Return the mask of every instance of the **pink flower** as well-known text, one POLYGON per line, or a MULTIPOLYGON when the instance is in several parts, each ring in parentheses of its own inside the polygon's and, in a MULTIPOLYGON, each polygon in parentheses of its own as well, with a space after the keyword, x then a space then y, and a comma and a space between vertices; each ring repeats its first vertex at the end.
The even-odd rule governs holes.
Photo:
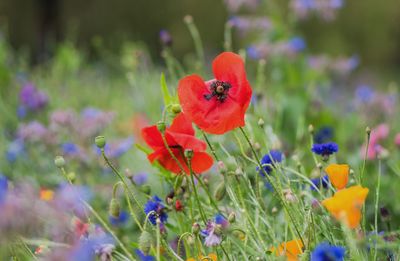
MULTIPOLYGON (((378 143, 381 141, 385 139, 389 134, 389 126, 386 124, 381 124, 376 127, 376 128, 372 129, 370 136, 370 142, 368 148, 367 155, 367 159, 372 160, 376 158, 378 153, 384 148, 378 143)), ((362 157, 364 157, 366 148, 366 144, 364 144, 361 149, 361 153, 362 157)))

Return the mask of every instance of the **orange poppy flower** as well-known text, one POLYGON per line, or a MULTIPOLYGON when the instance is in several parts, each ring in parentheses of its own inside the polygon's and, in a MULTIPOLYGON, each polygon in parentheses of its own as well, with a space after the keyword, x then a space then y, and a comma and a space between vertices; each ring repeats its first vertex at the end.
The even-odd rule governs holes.
POLYGON ((337 189, 343 189, 347 185, 349 177, 349 165, 345 164, 330 164, 325 170, 329 177, 329 179, 333 186, 337 189))
POLYGON ((274 247, 273 246, 270 250, 277 256, 286 256, 288 261, 295 261, 299 260, 298 255, 303 253, 303 250, 304 246, 301 240, 297 239, 293 240, 282 243, 278 246, 278 250, 274 247))
POLYGON ((198 127, 208 133, 215 134, 222 134, 235 128, 245 126, 244 116, 250 102, 252 94, 252 90, 247 78, 243 59, 237 54, 230 52, 224 52, 217 56, 213 61, 212 68, 215 78, 206 82, 198 75, 193 75, 187 76, 180 80, 178 88, 178 95, 180 103, 184 112, 190 120, 194 122, 198 127))
POLYGON ((368 188, 364 188, 358 185, 357 186, 353 186, 346 189, 343 189, 336 192, 333 197, 328 198, 322 201, 322 204, 337 220, 342 221, 351 228, 355 228, 359 225, 361 218, 361 208, 364 203, 369 191, 368 188))
MULTIPOLYGON (((204 141, 200 140, 195 137, 195 132, 190 121, 186 117, 183 113, 179 113, 174 119, 170 127, 167 127, 165 131, 165 139, 170 150, 183 168, 186 174, 190 174, 184 154, 185 149, 189 149, 193 151, 193 156, 191 160, 192 168, 195 173, 200 173, 209 169, 213 163, 213 159, 206 151, 206 144, 204 141)), ((156 160, 166 169, 176 174, 181 174, 181 169, 177 162, 171 155, 164 143, 161 133, 155 125, 142 129, 142 136, 145 141, 154 151, 150 154, 148 156, 149 161, 153 163, 156 160)))
POLYGON ((213 261, 217 261, 218 259, 217 260, 217 255, 215 253, 211 253, 206 256, 200 255, 197 260, 193 258, 189 258, 185 261, 192 261, 205 260, 209 260, 211 259, 213 261), (208 258, 209 259, 204 259, 204 258, 208 258))
POLYGON ((46 201, 51 201, 54 197, 54 191, 49 189, 40 189, 40 199, 46 201))

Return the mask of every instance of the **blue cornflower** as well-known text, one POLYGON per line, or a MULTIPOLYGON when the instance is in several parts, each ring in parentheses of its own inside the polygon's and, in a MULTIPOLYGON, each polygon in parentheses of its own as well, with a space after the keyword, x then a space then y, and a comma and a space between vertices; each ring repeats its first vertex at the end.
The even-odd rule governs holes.
POLYGON ((374 90, 371 86, 367 85, 362 85, 358 86, 355 92, 355 96, 357 100, 358 101, 362 103, 368 103, 372 101, 375 95, 375 91, 374 90))
POLYGON ((154 211, 153 213, 149 215, 149 221, 154 225, 156 225, 156 219, 159 218, 161 222, 161 223, 165 223, 167 221, 168 217, 167 213, 165 211, 165 207, 162 203, 162 200, 157 196, 153 196, 153 198, 146 203, 144 207, 144 210, 147 216, 150 212, 154 211))
POLYGON ((311 179, 311 182, 315 185, 310 185, 311 190, 316 190, 317 187, 318 189, 322 186, 322 188, 327 188, 329 184, 329 179, 328 175, 326 175, 321 178, 320 177, 311 179), (322 180, 322 184, 321 183, 322 180))
POLYGON ((148 177, 147 173, 141 172, 139 173, 138 173, 132 176, 132 179, 135 184, 140 186, 141 185, 145 184, 147 182, 148 178, 148 177))
POLYGON ((318 144, 323 144, 321 143, 329 142, 333 139, 334 133, 334 132, 333 128, 328 126, 323 126, 325 127, 321 127, 316 133, 314 137, 314 142, 318 144))
POLYGON ((302 38, 298 36, 291 38, 288 42, 288 43, 290 47, 293 51, 298 52, 302 51, 306 48, 306 44, 303 38, 302 38))
POLYGON ((69 155, 74 155, 78 153, 79 152, 79 148, 76 144, 69 142, 62 144, 62 150, 64 154, 69 155))
POLYGON ((246 48, 246 50, 247 54, 250 59, 256 60, 261 59, 261 55, 257 47, 253 45, 251 45, 246 48))
POLYGON ((324 242, 324 243, 319 244, 314 250, 311 255, 311 261, 339 261, 344 260, 345 252, 346 251, 344 247, 338 246, 334 246, 324 242))
POLYGON ((117 226, 122 225, 127 222, 128 218, 129 220, 129 216, 128 212, 124 211, 120 211, 118 218, 117 218, 110 216, 109 217, 109 221, 112 225, 117 226))
MULTIPOLYGON (((284 158, 284 156, 282 152, 278 150, 270 150, 268 154, 264 155, 262 159, 261 158, 261 163, 266 173, 270 174, 272 171, 276 163, 281 163, 284 158)), ((264 171, 260 170, 257 166, 257 171, 258 171, 260 175, 264 176, 265 175, 264 171)))
POLYGON ((141 261, 154 261, 156 260, 155 257, 151 256, 152 255, 147 255, 140 250, 138 249, 136 249, 135 252, 136 254, 140 260, 141 261))
POLYGON ((6 159, 11 163, 16 161, 18 157, 24 153, 25 151, 24 141, 21 139, 16 139, 10 143, 6 152, 6 159))
POLYGON ((336 143, 332 142, 328 142, 328 143, 317 144, 313 144, 311 151, 315 153, 315 154, 320 155, 324 157, 329 157, 329 155, 330 155, 337 152, 338 150, 338 146, 336 143))
POLYGON ((0 206, 3 203, 7 195, 8 189, 8 179, 4 176, 1 173, 0 175, 0 206))

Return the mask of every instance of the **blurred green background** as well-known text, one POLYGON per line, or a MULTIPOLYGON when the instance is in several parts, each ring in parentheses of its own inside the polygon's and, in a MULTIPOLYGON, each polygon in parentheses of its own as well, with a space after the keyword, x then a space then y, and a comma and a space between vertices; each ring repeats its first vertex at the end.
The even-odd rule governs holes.
MULTIPOLYGON (((182 20, 185 15, 189 14, 193 16, 201 34, 206 49, 213 53, 219 51, 222 47, 224 24, 230 15, 227 10, 222 0, 204 0, 200 1, 178 0, 117 0, 113 1, 101 0, 0 0, 0 23, 15 50, 29 53, 33 61, 41 61, 52 55, 56 42, 68 39, 74 41, 89 54, 93 56, 93 39, 102 39, 102 43, 110 50, 117 51, 125 40, 131 40, 140 41, 146 44, 153 58, 161 60, 160 55, 161 45, 158 38, 158 32, 162 29, 168 29, 174 38, 173 51, 179 57, 193 50, 193 43, 182 20)), ((332 22, 326 22, 317 18, 309 19, 298 24, 298 34, 304 36, 311 52, 316 53, 326 52, 336 55, 347 55, 358 54, 361 60, 362 66, 378 71, 392 71, 400 66, 400 1, 396 0, 375 1, 371 0, 346 0, 344 8, 340 9, 336 20, 332 22)), ((269 12, 260 7, 257 12, 262 14, 269 12)), ((288 1, 280 1, 281 6, 288 6, 288 1)))

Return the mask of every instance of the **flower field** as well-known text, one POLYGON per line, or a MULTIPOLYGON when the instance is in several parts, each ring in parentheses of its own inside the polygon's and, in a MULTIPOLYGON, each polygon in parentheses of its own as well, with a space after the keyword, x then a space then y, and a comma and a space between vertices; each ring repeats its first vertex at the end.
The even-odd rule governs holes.
POLYGON ((260 1, 228 1, 224 2, 231 15, 224 27, 224 40, 216 52, 205 49, 194 18, 188 14, 181 22, 188 28, 186 38, 192 41, 193 49, 184 59, 174 55, 173 44, 182 40, 161 29, 159 39, 162 46, 162 62, 155 61, 143 44, 127 41, 118 54, 111 54, 100 47, 95 60, 71 41, 59 43, 52 58, 46 62, 32 66, 23 52, 15 52, 6 38, 0 35, 0 232, 0 260, 143 260, 178 260, 182 261, 219 260, 301 260, 324 261, 347 260, 400 260, 400 190, 400 135, 398 82, 382 78, 382 86, 372 86, 367 77, 357 82, 352 78, 363 62, 356 54, 350 57, 311 53, 296 26, 299 21, 311 17, 330 23, 345 4, 339 0, 289 1, 283 12, 277 1, 264 1, 272 13, 239 15, 240 8, 257 9, 260 1))

